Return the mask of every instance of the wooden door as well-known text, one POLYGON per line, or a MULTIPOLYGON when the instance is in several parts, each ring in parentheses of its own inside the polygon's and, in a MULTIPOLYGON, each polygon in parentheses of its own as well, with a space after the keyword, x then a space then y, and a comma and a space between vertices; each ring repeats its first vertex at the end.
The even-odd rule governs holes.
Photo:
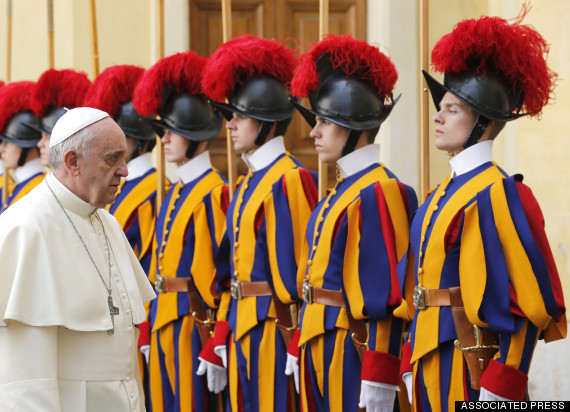
MULTIPOLYGON (((266 38, 291 39, 286 42, 291 47, 299 46, 299 53, 305 52, 309 46, 319 40, 319 0, 232 0, 232 32, 234 36, 245 33, 266 38)), ((222 42, 221 0, 190 0, 190 48, 197 53, 206 56, 211 55, 222 42)), ((329 32, 337 34, 350 33, 357 39, 366 39, 366 0, 329 0, 329 32)), ((296 113, 285 137, 285 144, 288 150, 308 168, 312 170, 317 170, 318 159, 314 149, 313 139, 309 137, 310 128, 299 113, 296 113)), ((212 163, 227 176, 226 133, 224 129, 211 147, 212 163)), ((329 167, 329 183, 334 184, 335 175, 333 167, 329 167)), ((246 169, 241 160, 238 164, 238 173, 245 173, 246 169)))

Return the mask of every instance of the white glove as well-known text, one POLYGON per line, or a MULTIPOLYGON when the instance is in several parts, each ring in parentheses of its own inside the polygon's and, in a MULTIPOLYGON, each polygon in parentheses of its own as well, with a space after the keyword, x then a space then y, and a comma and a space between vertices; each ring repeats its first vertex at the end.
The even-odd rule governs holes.
POLYGON ((227 353, 226 346, 224 345, 219 345, 214 347, 214 353, 219 356, 222 360, 224 367, 227 368, 227 353))
POLYGON ((406 386, 408 398, 410 405, 412 405, 413 396, 413 373, 411 372, 407 372, 402 375, 402 379, 404 382, 406 386))
POLYGON ((496 395, 482 387, 481 388, 478 401, 513 401, 510 399, 506 398, 496 395))
POLYGON ((146 363, 146 365, 149 365, 150 349, 150 345, 142 345, 139 349, 144 356, 146 363))
POLYGON ((209 391, 215 393, 219 393, 226 387, 227 383, 227 378, 226 369, 206 361, 199 357, 200 363, 196 374, 201 376, 206 374, 207 378, 207 383, 209 391))
POLYGON ((370 381, 364 380, 361 383, 361 390, 360 395, 359 408, 366 408, 366 412, 391 412, 393 411, 396 389, 392 389, 387 387, 395 387, 392 385, 388 385, 370 381))
POLYGON ((287 376, 294 375, 295 387, 298 394, 299 394, 299 366, 297 362, 298 358, 288 353, 287 354, 287 359, 286 364, 285 373, 287 376))

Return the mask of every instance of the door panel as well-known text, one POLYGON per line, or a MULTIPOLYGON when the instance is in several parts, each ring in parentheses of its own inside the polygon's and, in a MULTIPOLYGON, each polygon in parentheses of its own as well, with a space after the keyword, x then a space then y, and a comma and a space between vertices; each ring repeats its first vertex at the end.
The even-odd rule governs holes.
MULTIPOLYGON (((305 52, 309 46, 319 40, 319 0, 232 0, 232 32, 234 36, 246 33, 267 38, 287 39, 287 45, 291 47, 299 46, 299 53, 305 52)), ((190 0, 190 41, 191 49, 204 56, 211 55, 222 42, 221 0, 190 0)), ((351 33, 355 38, 366 39, 366 0, 329 0, 329 33, 351 33)), ((310 170, 317 170, 318 160, 314 150, 313 139, 309 136, 310 128, 300 114, 296 113, 285 137, 286 148, 310 170)), ((211 146, 212 163, 227 177, 226 134, 225 128, 211 146)), ((333 186, 335 179, 334 167, 329 167, 329 184, 333 186)), ((238 166, 238 174, 247 172, 245 167, 240 160, 238 166)))

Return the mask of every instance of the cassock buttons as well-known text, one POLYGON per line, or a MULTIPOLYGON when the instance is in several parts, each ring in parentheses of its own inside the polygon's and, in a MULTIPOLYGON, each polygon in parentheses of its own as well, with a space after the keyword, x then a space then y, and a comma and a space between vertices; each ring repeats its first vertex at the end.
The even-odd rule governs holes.
POLYGON ((435 205, 433 208, 433 211, 437 211, 439 207, 437 206, 439 205, 435 205))
POLYGON ((329 203, 325 203, 324 206, 325 209, 329 208, 330 204, 329 206, 329 203))
POLYGON ((445 191, 442 191, 440 195, 442 197, 444 197, 446 193, 445 191))
POLYGON ((418 268, 418 274, 423 274, 423 268, 419 267, 421 268, 418 268))

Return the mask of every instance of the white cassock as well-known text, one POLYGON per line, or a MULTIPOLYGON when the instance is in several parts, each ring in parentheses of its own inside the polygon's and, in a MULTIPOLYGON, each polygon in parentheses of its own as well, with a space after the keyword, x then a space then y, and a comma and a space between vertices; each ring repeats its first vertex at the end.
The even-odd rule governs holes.
POLYGON ((102 412, 145 411, 137 356, 138 324, 144 321, 146 316, 143 304, 156 296, 117 221, 103 209, 97 209, 75 196, 50 173, 43 182, 0 216, 0 411, 35 412, 102 412), (114 334, 107 333, 113 326, 108 304, 108 293, 77 233, 50 191, 51 187, 83 239, 106 284, 111 273, 112 299, 119 312, 114 318, 114 334), (107 254, 105 233, 111 250, 107 254))

